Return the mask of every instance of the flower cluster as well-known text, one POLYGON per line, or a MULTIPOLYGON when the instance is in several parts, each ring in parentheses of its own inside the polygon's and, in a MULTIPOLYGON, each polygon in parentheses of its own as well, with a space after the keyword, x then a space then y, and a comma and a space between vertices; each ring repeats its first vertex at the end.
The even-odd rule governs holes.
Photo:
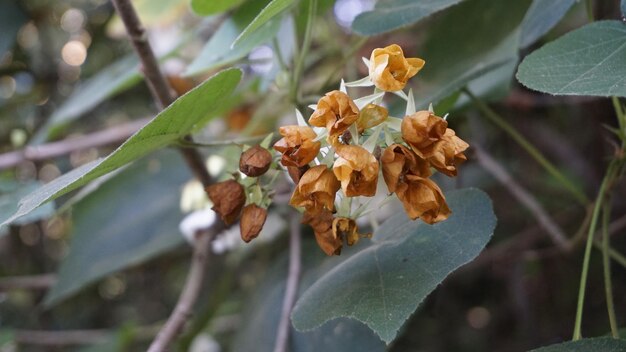
POLYGON ((370 60, 364 59, 369 69, 369 76, 358 81, 342 84, 341 89, 326 93, 313 107, 314 111, 307 122, 299 115, 299 125, 280 127, 282 138, 274 144, 274 149, 281 154, 280 163, 285 167, 296 184, 290 203, 293 207, 304 208, 303 223, 309 224, 313 229, 320 248, 328 255, 339 255, 344 242, 351 246, 365 235, 359 234, 355 219, 364 214, 352 210, 351 201, 358 197, 371 197, 376 194, 379 176, 381 172, 389 193, 397 195, 409 217, 414 220, 419 218, 430 224, 445 220, 451 213, 441 189, 431 178, 434 169, 448 176, 457 175, 457 165, 466 160, 464 152, 469 146, 449 128, 446 119, 436 116, 433 111, 415 111, 412 91, 407 95, 403 91, 408 80, 424 66, 425 61, 417 58, 405 58, 402 50, 397 44, 373 50, 370 60), (407 100, 407 112, 403 119, 391 117, 382 103, 385 92, 391 92, 407 100), (375 86, 374 94, 354 100, 347 93, 347 87, 375 86))

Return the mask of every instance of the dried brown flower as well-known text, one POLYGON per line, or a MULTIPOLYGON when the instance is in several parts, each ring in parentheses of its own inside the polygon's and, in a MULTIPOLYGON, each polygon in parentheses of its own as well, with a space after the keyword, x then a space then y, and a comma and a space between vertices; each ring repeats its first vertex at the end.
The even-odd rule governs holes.
POLYGON ((379 167, 378 162, 374 156, 365 149, 359 146, 353 145, 339 145, 336 151, 339 157, 335 162, 333 166, 333 171, 338 180, 341 181, 341 186, 345 195, 349 197, 358 196, 375 196, 378 177, 379 167))
POLYGON ((290 166, 286 167, 289 175, 295 184, 298 184, 301 178, 306 171, 310 168, 307 164, 302 167, 296 167, 290 166))
POLYGON ((299 167, 306 165, 314 159, 318 155, 321 145, 320 141, 315 141, 316 135, 312 128, 305 126, 299 126, 293 125, 280 127, 279 132, 284 137, 274 144, 274 149, 282 154, 281 163, 286 167, 290 166, 299 167))
POLYGON ((356 244, 360 238, 365 237, 371 237, 371 234, 359 234, 357 225, 355 220, 349 218, 339 217, 334 219, 332 225, 332 229, 334 236, 342 241, 343 241, 344 237, 349 247, 356 244))
POLYGON ((466 156, 462 153, 470 146, 455 134, 454 130, 447 128, 441 140, 433 144, 431 148, 428 148, 426 155, 428 160, 434 168, 448 176, 457 176, 457 165, 458 165, 467 160, 466 156))
POLYGON ((405 86, 408 80, 416 74, 424 66, 425 61, 419 58, 405 58, 402 48, 395 43, 384 48, 378 48, 373 50, 370 59, 369 74, 376 87, 385 91, 395 91, 402 90, 405 86))
POLYGON ((385 149, 381 155, 382 173, 386 184, 390 192, 395 192, 398 187, 398 183, 402 182, 407 174, 423 177, 427 177, 431 175, 429 163, 415 154, 412 150, 400 144, 393 144, 385 149))
POLYGON ((267 210, 254 204, 249 204, 243 208, 243 210, 240 222, 240 227, 241 237, 243 241, 247 243, 258 236, 262 229, 267 217, 267 210))
POLYGON ((335 144, 341 134, 352 124, 359 118, 359 109, 349 96, 345 93, 336 90, 328 93, 318 101, 317 108, 311 116, 309 120, 310 124, 317 127, 326 127, 328 131, 328 140, 330 144, 335 144))
POLYGON ((208 196, 214 205, 212 208, 221 218, 225 224, 229 225, 235 222, 239 215, 246 201, 246 197, 244 187, 235 180, 228 180, 208 186, 206 189, 208 196))
POLYGON ((357 128, 360 134, 365 130, 376 126, 380 124, 385 121, 388 117, 388 110, 381 106, 374 104, 369 104, 360 111, 358 120, 357 121, 357 128))
POLYGON ((240 158, 239 167, 240 171, 248 176, 255 177, 261 176, 266 173, 270 166, 272 161, 272 156, 270 152, 266 149, 258 145, 256 145, 243 152, 240 158))
POLYGON ((334 211, 334 202, 336 193, 340 187, 340 183, 335 176, 332 171, 328 169, 325 165, 318 165, 307 170, 301 178, 295 189, 290 201, 291 205, 297 207, 303 207, 309 212, 313 214, 320 212, 325 209, 334 211))
POLYGON ((313 213, 305 211, 302 221, 302 223, 310 225, 313 229, 315 234, 316 240, 320 248, 329 256, 341 254, 342 244, 342 239, 336 235, 336 234, 333 230, 333 223, 334 218, 332 212, 324 208, 321 212, 313 213))

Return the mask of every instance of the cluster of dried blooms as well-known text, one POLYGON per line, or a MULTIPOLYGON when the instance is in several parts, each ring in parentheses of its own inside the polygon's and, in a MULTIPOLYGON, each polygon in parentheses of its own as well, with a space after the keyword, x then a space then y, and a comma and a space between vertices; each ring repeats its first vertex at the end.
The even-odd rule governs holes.
MULTIPOLYGON (((415 111, 412 92, 406 95, 403 91, 408 80, 424 66, 425 61, 417 58, 405 58, 402 50, 397 44, 373 50, 369 60, 364 60, 369 67, 369 76, 361 80, 343 84, 341 89, 329 92, 318 101, 307 123, 301 118, 298 125, 280 127, 281 139, 274 144, 274 150, 281 154, 280 161, 296 185, 290 201, 290 205, 304 210, 303 222, 313 228, 319 246, 328 255, 339 255, 345 241, 350 246, 366 235, 360 234, 355 220, 364 212, 354 211, 351 202, 358 197, 372 197, 377 193, 378 179, 381 172, 389 194, 395 194, 412 220, 419 219, 430 224, 445 220, 451 213, 441 189, 431 178, 434 169, 448 176, 457 175, 457 165, 466 160, 464 152, 469 146, 449 128, 446 120, 429 111, 415 111), (391 117, 382 103, 385 92, 391 92, 407 100, 407 115, 402 119, 391 117), (354 100, 347 94, 346 86, 375 86, 374 94, 354 100)), ((227 181, 210 187, 206 190, 215 205, 214 209, 227 224, 237 218, 246 200, 245 191, 236 181, 227 181)), ((255 177, 266 172, 272 160, 265 148, 253 147, 241 155, 240 170, 247 175, 255 177)), ((253 215, 265 219, 266 212, 247 210, 249 205, 243 210, 242 225, 242 238, 247 241, 255 237, 262 226, 262 222, 253 220, 253 215)))

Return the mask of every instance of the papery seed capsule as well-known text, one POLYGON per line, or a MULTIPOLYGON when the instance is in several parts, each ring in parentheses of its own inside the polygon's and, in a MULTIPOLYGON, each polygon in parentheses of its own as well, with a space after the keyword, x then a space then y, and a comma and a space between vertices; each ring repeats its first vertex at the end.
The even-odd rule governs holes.
POLYGON ((216 213, 218 213, 225 224, 229 225, 236 221, 245 203, 246 199, 244 187, 235 180, 228 180, 211 185, 206 188, 207 193, 214 205, 212 208, 216 213))
POLYGON ((258 236, 262 229, 267 217, 267 210, 254 204, 250 204, 244 207, 240 223, 240 227, 241 237, 243 241, 247 243, 258 236))
POLYGON ((253 177, 257 177, 262 175, 267 172, 271 164, 272 160, 272 156, 270 152, 266 149, 258 145, 256 145, 243 152, 240 158, 239 167, 240 171, 246 175, 253 177))

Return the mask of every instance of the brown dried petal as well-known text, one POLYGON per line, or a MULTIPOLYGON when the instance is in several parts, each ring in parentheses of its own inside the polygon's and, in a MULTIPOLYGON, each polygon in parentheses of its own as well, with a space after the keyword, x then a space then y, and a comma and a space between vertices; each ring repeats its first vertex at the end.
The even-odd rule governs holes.
POLYGON ((317 213, 305 212, 302 221, 302 223, 310 225, 313 229, 315 234, 316 240, 320 248, 329 256, 341 254, 342 242, 341 238, 337 237, 333 231, 333 220, 334 218, 331 211, 327 210, 323 210, 317 213))
POLYGON ((270 166, 272 161, 272 156, 270 152, 266 149, 258 145, 256 145, 243 152, 240 158, 239 167, 240 171, 248 176, 255 177, 261 176, 266 173, 270 166))
POLYGON ((357 122, 357 128, 360 134, 365 130, 376 126, 380 124, 385 121, 388 117, 388 110, 381 106, 374 104, 369 104, 361 110, 357 122))
POLYGON ((470 146, 455 134, 454 130, 448 128, 441 140, 435 143, 425 151, 425 155, 433 167, 448 176, 457 176, 457 165, 458 165, 467 160, 466 156, 462 153, 470 146))
POLYGON ((375 157, 365 149, 359 146, 353 145, 339 145, 336 151, 339 157, 335 162, 333 166, 333 171, 338 180, 341 181, 341 186, 347 197, 360 196, 375 196, 378 177, 379 165, 375 157))
POLYGON ((310 168, 307 164, 302 167, 298 167, 288 166, 286 167, 289 175, 295 184, 297 185, 299 182, 304 173, 310 168))
POLYGON ((258 236, 262 229, 267 217, 267 210, 254 204, 249 204, 243 208, 243 210, 240 222, 240 227, 241 237, 243 241, 247 243, 258 236))
POLYGON ((435 115, 428 111, 419 111, 414 114, 406 117, 402 120, 401 128, 402 138, 409 144, 415 153, 425 159, 424 151, 433 144, 441 139, 446 131, 447 123, 444 119, 435 115))
POLYGON ((395 91, 402 90, 409 79, 419 72, 426 62, 418 58, 405 58, 401 47, 395 44, 383 48, 378 48, 373 50, 370 59, 369 74, 376 87, 385 91, 395 91))
POLYGON ((281 163, 285 166, 301 167, 311 162, 318 154, 321 146, 321 142, 315 141, 316 135, 312 128, 305 126, 297 126, 286 126, 280 127, 279 132, 284 137, 274 144, 274 149, 282 154, 281 163))
POLYGON ((441 189, 430 179, 412 175, 407 175, 404 182, 399 184, 399 186, 396 190, 396 194, 401 201, 408 216, 414 220, 419 217, 425 222, 431 224, 447 219, 451 213, 441 189))
POLYGON ((236 221, 245 203, 246 199, 244 187, 235 180, 228 180, 211 185, 206 188, 207 193, 214 205, 212 208, 216 213, 218 213, 225 224, 229 225, 236 221))
POLYGON ((431 175, 430 168, 428 162, 416 155, 412 150, 400 144, 393 144, 385 149, 381 156, 382 170, 383 177, 390 192, 395 192, 398 186, 398 183, 403 182, 406 175, 410 174, 423 177, 427 177, 431 175))
POLYGON ((332 171, 328 169, 325 165, 318 165, 307 170, 301 178, 295 189, 290 201, 291 205, 297 207, 303 207, 309 212, 316 213, 326 209, 334 212, 334 202, 336 193, 340 187, 340 183, 335 176, 332 171))
POLYGON ((317 108, 311 116, 309 120, 310 124, 317 127, 326 127, 328 131, 328 139, 329 143, 338 141, 340 135, 352 125, 359 117, 359 109, 349 96, 345 93, 336 90, 328 93, 318 101, 317 108))

